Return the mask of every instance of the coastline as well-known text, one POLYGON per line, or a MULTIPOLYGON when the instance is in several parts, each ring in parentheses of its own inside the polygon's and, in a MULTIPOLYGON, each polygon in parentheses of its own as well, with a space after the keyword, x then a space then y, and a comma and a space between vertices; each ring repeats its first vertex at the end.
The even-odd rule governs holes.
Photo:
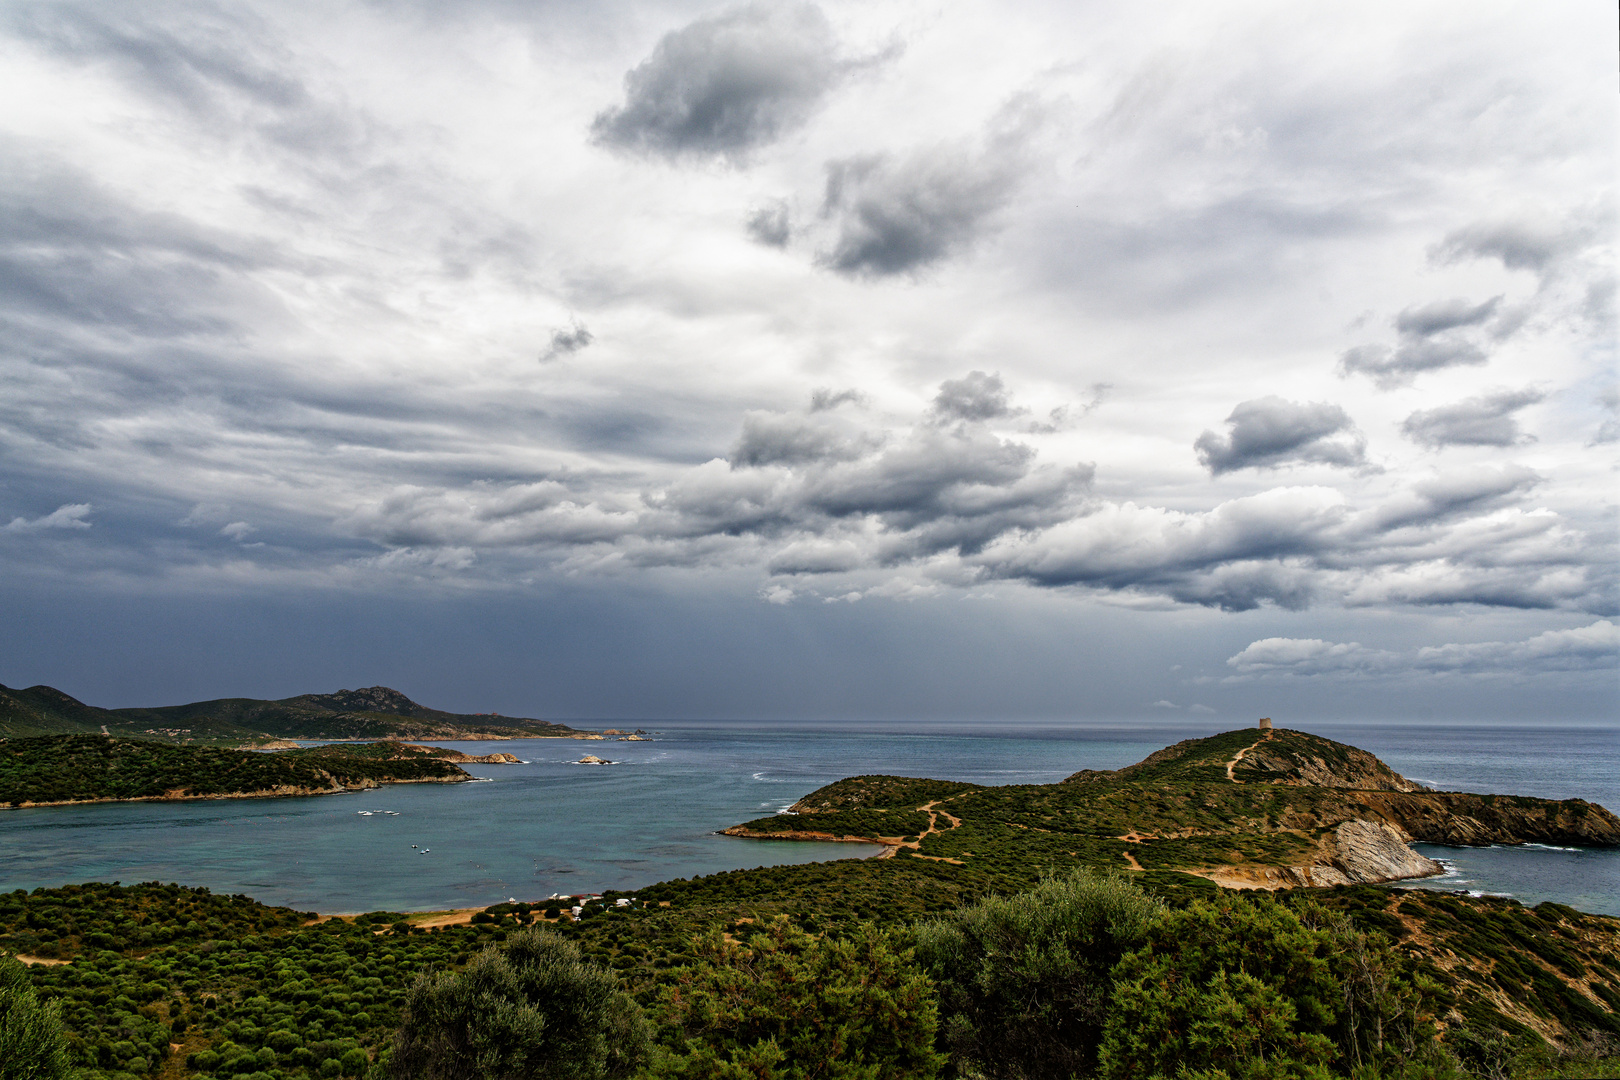
POLYGON ((368 790, 394 784, 442 783, 466 783, 478 779, 473 777, 422 777, 396 780, 367 780, 359 784, 324 788, 301 788, 288 786, 249 792, 194 794, 168 794, 152 796, 112 797, 32 802, 0 803, 0 810, 9 810, 116 803, 169 802, 186 802, 233 799, 303 797, 342 794, 368 790))

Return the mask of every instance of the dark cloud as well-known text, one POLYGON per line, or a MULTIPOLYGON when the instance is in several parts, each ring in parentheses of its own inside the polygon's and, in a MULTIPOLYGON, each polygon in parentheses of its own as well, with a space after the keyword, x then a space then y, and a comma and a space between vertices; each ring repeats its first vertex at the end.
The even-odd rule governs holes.
POLYGON ((1477 366, 1487 363, 1488 355, 1476 345, 1460 340, 1433 339, 1402 342, 1395 347, 1380 345, 1364 345, 1348 349, 1340 358, 1340 375, 1367 374, 1382 389, 1392 389, 1410 384, 1419 373, 1458 366, 1477 366))
POLYGON ((1021 411, 1013 408, 1000 375, 975 370, 960 379, 943 381, 931 407, 933 414, 940 419, 979 422, 1010 416, 1021 411))
POLYGON ((1402 424, 1402 433, 1416 442, 1436 448, 1448 445, 1509 446, 1525 440, 1513 414, 1524 407, 1542 401, 1545 395, 1539 390, 1528 388, 1520 390, 1501 390, 1433 409, 1413 412, 1402 424))
POLYGON ((1398 314, 1395 321, 1396 328, 1403 335, 1418 337, 1429 337, 1447 330, 1478 325, 1488 320, 1495 313, 1503 298, 1499 295, 1475 306, 1461 297, 1407 308, 1398 314))
POLYGON ((1453 231, 1429 250, 1430 259, 1443 264, 1473 258, 1498 258, 1505 268, 1528 270, 1545 275, 1561 262, 1592 244, 1597 230, 1592 223, 1576 219, 1557 222, 1529 217, 1519 217, 1476 223, 1453 231))
POLYGON ((1193 443, 1200 461, 1214 475, 1245 468, 1272 467, 1291 464, 1325 464, 1350 468, 1365 464, 1365 440, 1357 434, 1353 423, 1341 407, 1327 403, 1294 403, 1274 396, 1239 403, 1225 421, 1230 431, 1224 436, 1207 430, 1193 443), (1337 434, 1346 438, 1333 440, 1337 434))
POLYGON ((575 323, 570 328, 554 331, 546 350, 539 359, 544 362, 582 350, 593 342, 594 336, 583 324, 575 323))
POLYGON ((785 202, 777 202, 756 209, 746 221, 747 232, 755 241, 769 247, 782 248, 786 247, 792 236, 790 209, 785 202))
POLYGON ((841 426, 816 417, 793 414, 756 412, 745 415, 741 437, 727 458, 734 468, 780 464, 795 465, 828 460, 848 460, 861 454, 860 444, 841 426))
POLYGON ((819 255, 821 265, 850 277, 880 277, 911 273, 924 269, 971 243, 982 234, 992 214, 1009 199, 1016 179, 1007 150, 994 150, 980 157, 961 149, 942 148, 897 159, 877 154, 828 163, 822 214, 837 232, 831 247, 819 255))
POLYGON ((595 140, 616 148, 675 158, 686 156, 739 158, 803 123, 847 68, 839 60, 832 28, 819 8, 809 3, 759 3, 705 18, 664 36, 649 57, 625 76, 625 104, 600 113, 591 124, 595 140))
POLYGON ((1399 312, 1393 321, 1399 337, 1395 345, 1368 344, 1354 347, 1341 354, 1339 368, 1341 377, 1357 374, 1369 375, 1380 388, 1387 390, 1411 384, 1419 373, 1459 366, 1478 366, 1490 359, 1477 340, 1484 339, 1499 341, 1515 334, 1530 316, 1528 307, 1503 308, 1501 294, 1477 304, 1460 297, 1410 306, 1399 312))
POLYGON ((1109 591, 1136 592, 1230 610, 1250 610, 1266 602, 1287 608, 1306 607, 1319 590, 1320 574, 1313 572, 1308 561, 1333 548, 1348 514, 1338 496, 1319 488, 1289 488, 1225 502, 1205 513, 1186 513, 1128 503, 1102 505, 1034 535, 1009 537, 989 548, 979 562, 992 576, 1023 580, 1050 587, 1083 586, 1109 591))
POLYGON ((863 404, 866 400, 866 396, 856 389, 850 388, 835 392, 829 388, 818 388, 812 392, 810 408, 811 413, 835 409, 843 404, 863 404))

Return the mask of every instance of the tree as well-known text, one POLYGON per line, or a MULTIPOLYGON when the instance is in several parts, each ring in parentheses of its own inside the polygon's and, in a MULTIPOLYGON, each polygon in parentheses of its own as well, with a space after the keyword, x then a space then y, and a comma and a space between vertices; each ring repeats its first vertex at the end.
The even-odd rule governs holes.
POLYGON ((698 962, 677 971, 660 998, 660 1021, 669 1034, 650 1071, 657 1077, 687 1080, 932 1080, 943 1061, 933 1048, 938 1012, 931 985, 897 937, 866 924, 844 939, 815 938, 779 919, 744 943, 728 941, 717 933, 700 943, 698 962))
POLYGON ((459 973, 423 974, 410 989, 386 1071, 395 1080, 527 1080, 533 1076, 559 1080, 595 1080, 626 1075, 645 1058, 648 1042, 645 1020, 609 970, 583 963, 576 945, 542 929, 516 933, 501 947, 488 947, 459 973))
POLYGON ((11 957, 0 957, 0 1080, 64 1080, 69 1071, 69 1053, 57 1002, 39 1002, 25 965, 11 957))
POLYGON ((1111 997, 1111 970, 1123 955, 1143 942, 1151 926, 1164 914, 1164 906, 1124 879, 1083 870, 1066 877, 1047 880, 1028 893, 990 899, 916 928, 917 957, 940 988, 943 1042, 959 1071, 967 1067, 994 1078, 1057 1077, 1088 1074, 1095 1064, 1111 997))
POLYGON ((1123 958, 1115 971, 1115 993, 1100 1056, 1100 1074, 1110 1080, 1146 1080, 1153 1077, 1220 1076, 1233 1080, 1312 1079, 1331 1077, 1328 1067, 1340 1054, 1334 1040, 1343 988, 1329 964, 1335 942, 1330 932, 1306 928, 1293 913, 1273 900, 1223 896, 1217 903, 1199 901, 1182 911, 1170 913, 1152 928, 1145 945, 1123 958))

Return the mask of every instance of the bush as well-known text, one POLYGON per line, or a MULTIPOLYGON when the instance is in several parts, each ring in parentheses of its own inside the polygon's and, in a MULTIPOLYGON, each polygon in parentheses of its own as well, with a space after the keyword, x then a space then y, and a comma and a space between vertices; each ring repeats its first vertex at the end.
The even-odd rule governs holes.
POLYGON ((670 1033, 650 1069, 653 1076, 681 1080, 745 1077, 751 1080, 803 1080, 810 1077, 882 1077, 888 1080, 927 1080, 937 1075, 944 1059, 932 1049, 938 1024, 937 1004, 928 980, 894 936, 866 924, 851 939, 817 939, 779 920, 744 943, 727 942, 718 932, 698 944, 699 961, 675 972, 660 1001, 660 1027, 670 1033))
POLYGON ((546 931, 531 930, 512 935, 502 948, 485 948, 462 972, 420 976, 407 995, 401 1026, 394 1039, 388 1074, 395 1080, 486 1080, 522 1076, 588 1080, 626 1075, 645 1057, 648 1039, 640 1013, 609 971, 582 962, 576 945, 546 931))
POLYGON ((981 902, 937 921, 921 924, 915 931, 918 959, 939 987, 942 1016, 941 1041, 959 1067, 969 1066, 995 1079, 1088 1074, 1095 1065, 1112 990, 1111 970, 1124 954, 1144 942, 1149 929, 1166 908, 1123 879, 1080 871, 1068 877, 1048 880, 1029 892, 981 902))
POLYGON ((1150 932, 1146 945, 1122 959, 1115 971, 1115 995, 1100 1055, 1101 1075, 1112 1080, 1128 1080, 1193 1073, 1248 1080, 1294 1077, 1314 1080, 1332 1075, 1327 1067, 1339 1054, 1333 1039, 1341 988, 1328 963, 1334 943, 1330 934, 1305 927, 1289 910, 1271 900, 1224 897, 1217 904, 1201 901, 1164 917, 1150 932))
POLYGON ((69 1073, 69 1053, 57 1002, 41 1003, 33 990, 27 969, 14 958, 0 956, 0 1080, 63 1080, 69 1073))

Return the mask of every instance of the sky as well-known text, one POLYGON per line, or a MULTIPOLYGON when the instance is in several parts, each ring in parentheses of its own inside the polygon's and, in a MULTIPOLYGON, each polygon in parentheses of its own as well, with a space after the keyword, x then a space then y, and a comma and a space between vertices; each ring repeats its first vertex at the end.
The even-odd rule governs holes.
POLYGON ((1596 3, 760 3, 92 2, 3 0, 0 25, 0 683, 49 684, 104 707, 391 685, 436 708, 569 718, 1116 720, 1136 724, 1323 720, 1605 722, 1620 708, 1620 590, 1617 586, 1616 10, 1596 3))

